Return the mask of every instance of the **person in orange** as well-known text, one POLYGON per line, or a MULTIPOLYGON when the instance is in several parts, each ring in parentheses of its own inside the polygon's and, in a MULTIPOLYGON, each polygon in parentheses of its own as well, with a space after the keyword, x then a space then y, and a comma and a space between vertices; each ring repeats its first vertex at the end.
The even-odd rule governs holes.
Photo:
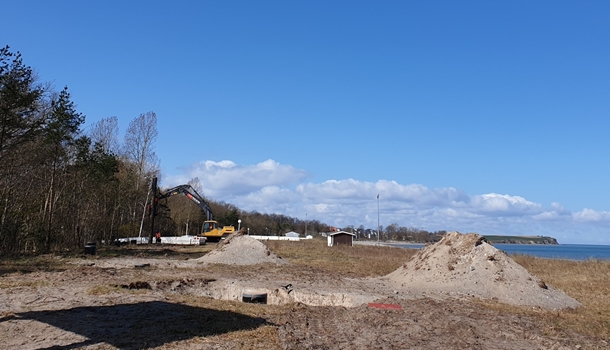
POLYGON ((156 243, 159 244, 161 243, 161 236, 160 231, 157 231, 155 236, 156 240, 156 243))

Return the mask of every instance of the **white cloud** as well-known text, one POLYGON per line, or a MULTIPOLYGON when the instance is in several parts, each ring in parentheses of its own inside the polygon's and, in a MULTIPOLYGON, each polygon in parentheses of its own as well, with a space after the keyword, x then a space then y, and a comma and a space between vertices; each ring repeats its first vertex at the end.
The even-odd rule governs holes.
POLYGON ((318 184, 313 183, 301 184, 296 187, 296 191, 308 198, 325 198, 330 201, 341 200, 346 198, 370 200, 370 198, 375 198, 379 194, 381 200, 386 201, 397 201, 413 203, 428 207, 438 205, 459 205, 468 202, 469 198, 464 192, 453 188, 443 188, 431 190, 425 186, 418 184, 402 185, 394 181, 380 180, 374 183, 368 182, 364 182, 352 179, 345 180, 328 180, 318 184))
POLYGON ((542 212, 531 217, 535 220, 550 221, 563 220, 572 215, 572 213, 566 209, 560 204, 556 202, 551 203, 551 208, 545 208, 543 212, 542 212))
POLYGON ((586 208, 581 211, 573 214, 574 221, 587 222, 606 222, 610 223, 610 212, 604 211, 597 211, 590 209, 586 208))
POLYGON ((531 217, 535 220, 554 220, 560 218, 560 217, 557 212, 553 211, 547 211, 540 213, 533 216, 531 217))
POLYGON ((525 200, 525 199, 519 196, 502 195, 494 193, 488 193, 490 194, 476 195, 472 197, 471 202, 473 209, 492 214, 499 215, 511 215, 534 214, 541 212, 542 208, 540 204, 525 200))
POLYGON ((212 197, 221 197, 238 195, 242 195, 257 191, 267 186, 285 186, 300 182, 310 176, 306 171, 298 169, 288 165, 282 165, 270 159, 254 165, 238 165, 231 161, 225 160, 218 162, 208 160, 193 164, 185 169, 183 174, 167 177, 163 183, 168 187, 172 187, 177 185, 186 183, 197 176, 200 181, 205 195, 212 197))
POLYGON ((307 212, 308 217, 334 226, 361 225, 371 228, 377 225, 378 206, 381 224, 386 226, 392 223, 434 231, 439 230, 457 230, 463 232, 478 232, 482 234, 544 235, 568 237, 563 243, 570 243, 570 239, 594 242, 610 242, 610 237, 601 232, 610 221, 610 212, 587 209, 572 213, 557 202, 547 206, 527 200, 520 196, 494 193, 471 195, 452 187, 431 189, 421 184, 400 184, 396 181, 384 180, 369 182, 354 179, 328 180, 321 182, 304 182, 311 176, 307 171, 269 160, 253 165, 238 165, 231 161, 225 160, 220 162, 204 161, 193 165, 185 169, 183 174, 170 176, 164 182, 168 187, 188 182, 191 178, 198 177, 203 187, 203 194, 215 200, 231 203, 244 210, 265 213, 278 213, 304 219, 307 212), (583 238, 582 231, 598 236, 590 239, 583 238))

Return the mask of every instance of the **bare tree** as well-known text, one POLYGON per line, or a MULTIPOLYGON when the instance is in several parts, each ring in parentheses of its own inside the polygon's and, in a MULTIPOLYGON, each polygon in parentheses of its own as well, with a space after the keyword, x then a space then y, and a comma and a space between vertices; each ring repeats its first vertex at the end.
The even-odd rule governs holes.
POLYGON ((119 131, 118 122, 118 118, 115 116, 113 116, 108 118, 104 118, 97 122, 92 125, 89 134, 93 144, 100 144, 104 153, 111 154, 118 154, 118 135, 119 131))
POLYGON ((202 191, 203 189, 200 181, 198 177, 194 177, 196 178, 191 179, 188 183, 195 191, 201 195, 203 195, 202 191))
POLYGON ((158 172, 158 160, 154 150, 154 144, 158 136, 157 125, 157 118, 155 112, 147 112, 130 122, 125 136, 124 145, 124 156, 129 164, 133 167, 133 172, 132 176, 134 187, 133 199, 131 211, 132 222, 135 222, 138 209, 144 210, 145 200, 150 181, 158 172), (137 205, 140 201, 142 206, 137 205))
POLYGON ((136 187, 139 188, 140 182, 146 174, 154 173, 158 167, 158 160, 154 150, 154 144, 158 136, 157 125, 157 115, 153 112, 147 112, 130 122, 125 136, 124 145, 124 153, 127 159, 135 164, 137 173, 136 183, 136 187))

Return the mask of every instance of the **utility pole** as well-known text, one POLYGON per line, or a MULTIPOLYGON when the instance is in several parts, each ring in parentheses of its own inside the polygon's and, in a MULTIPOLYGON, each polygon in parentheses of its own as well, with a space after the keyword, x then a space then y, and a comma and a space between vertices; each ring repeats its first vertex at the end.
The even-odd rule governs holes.
MULTIPOLYGON (((144 204, 142 217, 139 231, 138 240, 141 242, 142 235, 143 225, 145 219, 148 203, 149 197, 151 192, 150 189, 149 189, 146 200, 145 204, 144 204)), ((151 181, 152 183, 152 180, 151 181)))
POLYGON ((153 243, 154 227, 155 215, 156 217, 157 211, 158 200, 157 191, 157 177, 153 177, 153 179, 151 185, 151 190, 153 194, 153 199, 151 205, 151 226, 149 239, 148 243, 151 244, 153 243))
POLYGON ((306 213, 305 228, 305 236, 307 236, 307 213, 306 213))
POLYGON ((378 239, 377 242, 379 246, 380 235, 381 231, 380 233, 380 227, 379 210, 379 194, 377 195, 378 209, 378 226, 377 237, 378 239))

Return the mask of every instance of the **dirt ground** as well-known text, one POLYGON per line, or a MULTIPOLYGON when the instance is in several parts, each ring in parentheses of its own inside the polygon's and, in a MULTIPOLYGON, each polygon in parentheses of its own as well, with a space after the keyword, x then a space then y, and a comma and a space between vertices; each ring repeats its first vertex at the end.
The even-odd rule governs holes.
POLYGON ((469 295, 447 296, 434 291, 401 289, 397 291, 392 280, 375 278, 353 279, 283 263, 268 262, 254 265, 214 264, 200 260, 170 257, 146 258, 129 257, 108 258, 88 257, 64 259, 66 270, 27 273, 13 272, 0 275, 0 349, 339 349, 595 349, 608 347, 607 341, 554 328, 536 317, 487 307, 478 298, 469 295), (267 304, 242 303, 242 293, 267 293, 267 304))

